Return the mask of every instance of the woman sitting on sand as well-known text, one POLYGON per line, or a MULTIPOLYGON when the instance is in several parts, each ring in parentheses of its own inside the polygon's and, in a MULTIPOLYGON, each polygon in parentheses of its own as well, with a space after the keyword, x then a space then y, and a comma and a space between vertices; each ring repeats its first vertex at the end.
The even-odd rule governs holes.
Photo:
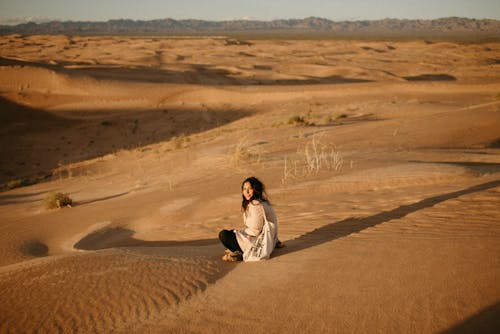
POLYGON ((241 230, 222 230, 219 234, 219 239, 226 248, 225 254, 222 259, 226 261, 256 261, 269 258, 275 247, 282 247, 277 235, 277 219, 274 210, 265 194, 265 186, 261 181, 254 177, 249 177, 242 182, 242 201, 243 221, 246 228, 241 230))

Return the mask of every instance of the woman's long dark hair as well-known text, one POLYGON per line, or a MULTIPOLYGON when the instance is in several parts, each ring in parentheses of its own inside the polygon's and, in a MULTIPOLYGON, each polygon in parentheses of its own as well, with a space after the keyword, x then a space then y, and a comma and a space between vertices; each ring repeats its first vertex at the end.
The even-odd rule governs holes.
POLYGON ((244 180, 241 187, 243 191, 243 188, 244 184, 248 182, 251 186, 253 190, 253 195, 251 199, 250 200, 246 200, 242 193, 242 209, 244 212, 247 208, 250 202, 254 200, 258 200, 260 202, 264 201, 269 203, 265 189, 265 187, 263 183, 258 179, 257 178, 252 176, 244 180))

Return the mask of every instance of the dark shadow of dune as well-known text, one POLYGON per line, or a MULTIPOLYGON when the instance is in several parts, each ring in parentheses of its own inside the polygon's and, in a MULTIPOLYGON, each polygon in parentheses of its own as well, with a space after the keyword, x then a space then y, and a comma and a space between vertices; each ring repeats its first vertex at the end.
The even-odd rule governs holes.
POLYGON ((136 233, 129 229, 118 227, 113 228, 105 228, 91 233, 83 238, 74 245, 74 248, 84 250, 95 250, 119 247, 162 247, 185 246, 206 246, 218 244, 219 239, 206 239, 182 241, 149 241, 136 239, 132 236, 136 233))
POLYGON ((273 257, 281 256, 306 249, 312 247, 360 232, 364 230, 395 219, 400 219, 414 212, 428 208, 450 199, 500 186, 500 180, 497 180, 478 185, 465 189, 428 198, 412 204, 404 205, 392 210, 379 213, 371 216, 360 218, 348 218, 344 220, 326 225, 312 231, 306 233, 295 239, 285 242, 286 247, 274 250, 273 257))
MULTIPOLYGON (((160 83, 193 84, 200 84, 212 86, 231 85, 240 85, 244 86, 261 85, 308 85, 361 83, 372 82, 372 80, 353 78, 348 78, 340 76, 314 77, 310 76, 303 79, 276 79, 236 77, 239 73, 215 67, 208 64, 190 64, 191 70, 178 71, 146 66, 111 66, 107 64, 100 65, 81 62, 61 62, 55 65, 41 62, 33 62, 4 58, 0 57, 0 66, 29 66, 46 68, 65 75, 76 77, 89 77, 100 80, 141 82, 160 83)), ((272 69, 269 67, 259 67, 260 65, 256 65, 258 69, 272 69)))
POLYGON ((71 125, 74 121, 60 117, 51 113, 38 109, 31 108, 27 106, 21 105, 1 97, 0 98, 0 135, 4 134, 15 133, 22 126, 22 130, 37 131, 44 131, 45 126, 55 126, 62 127, 71 125))
POLYGON ((447 161, 443 162, 437 161, 427 161, 411 160, 408 162, 419 163, 430 163, 443 164, 460 166, 468 169, 474 173, 480 176, 487 174, 492 174, 500 172, 500 163, 480 162, 452 162, 454 161, 449 162, 447 161))
POLYGON ((362 79, 354 78, 348 78, 340 76, 334 75, 333 76, 323 77, 311 77, 307 79, 288 79, 266 80, 260 80, 258 84, 265 85, 305 85, 328 84, 342 84, 357 83, 361 83, 374 82, 371 80, 362 79))
POLYGON ((498 138, 496 139, 490 143, 489 143, 487 147, 490 148, 500 148, 500 138, 498 138))
POLYGON ((486 64, 491 65, 499 65, 500 63, 500 59, 498 58, 491 58, 493 59, 488 59, 486 60, 486 64))
POLYGON ((37 240, 31 240, 24 243, 20 246, 20 250, 22 254, 30 256, 39 257, 43 257, 48 255, 48 250, 49 252, 48 246, 41 242, 37 240))
POLYGON ((500 172, 500 164, 498 163, 475 162, 446 162, 444 163, 465 167, 478 174, 478 175, 491 174, 500 172))
POLYGON ((407 76, 403 77, 405 80, 410 81, 456 81, 457 79, 456 77, 446 74, 421 74, 423 75, 411 76, 407 76))
POLYGON ((125 149, 134 149, 209 130, 235 121, 251 114, 249 110, 216 109, 204 110, 149 109, 135 110, 84 110, 67 110, 63 112, 64 117, 43 110, 21 105, 0 97, 0 157, 10 157, 0 159, 0 186, 11 180, 28 179, 39 183, 60 166, 95 158, 125 149))
POLYGON ((475 314, 461 323, 454 326, 440 333, 443 334, 473 334, 477 333, 488 334, 495 334, 500 333, 500 301, 475 314))
POLYGON ((386 50, 378 49, 367 46, 362 46, 361 49, 368 51, 373 51, 379 53, 385 53, 388 51, 386 50))
POLYGON ((0 194, 0 206, 5 205, 19 203, 30 203, 37 202, 40 200, 33 197, 35 197, 40 195, 49 193, 51 191, 43 191, 41 192, 30 193, 18 194, 0 194))

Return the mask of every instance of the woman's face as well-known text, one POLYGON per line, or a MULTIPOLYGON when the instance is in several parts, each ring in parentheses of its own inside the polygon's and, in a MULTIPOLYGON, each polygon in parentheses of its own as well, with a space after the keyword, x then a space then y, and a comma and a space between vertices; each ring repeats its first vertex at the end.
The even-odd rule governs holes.
POLYGON ((250 183, 249 182, 245 182, 243 185, 242 193, 246 200, 249 200, 253 197, 254 191, 250 183))

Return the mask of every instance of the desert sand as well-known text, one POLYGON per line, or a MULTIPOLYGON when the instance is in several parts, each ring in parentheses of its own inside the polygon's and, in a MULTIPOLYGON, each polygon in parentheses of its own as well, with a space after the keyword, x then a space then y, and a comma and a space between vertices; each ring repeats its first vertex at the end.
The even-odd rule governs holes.
POLYGON ((467 43, 415 41, 269 40, 242 41, 220 37, 199 38, 24 36, 0 36, 0 183, 5 186, 0 194, 0 333, 383 333, 500 332, 500 43, 467 43), (222 228, 242 228, 240 187, 243 179, 253 174, 263 180, 279 220, 279 236, 286 246, 275 251, 270 260, 257 263, 228 263, 221 260, 224 250, 216 238, 222 228), (43 201, 50 192, 65 192, 73 199, 73 206, 51 210, 44 208, 43 201), (26 186, 13 188, 13 180, 26 186))

